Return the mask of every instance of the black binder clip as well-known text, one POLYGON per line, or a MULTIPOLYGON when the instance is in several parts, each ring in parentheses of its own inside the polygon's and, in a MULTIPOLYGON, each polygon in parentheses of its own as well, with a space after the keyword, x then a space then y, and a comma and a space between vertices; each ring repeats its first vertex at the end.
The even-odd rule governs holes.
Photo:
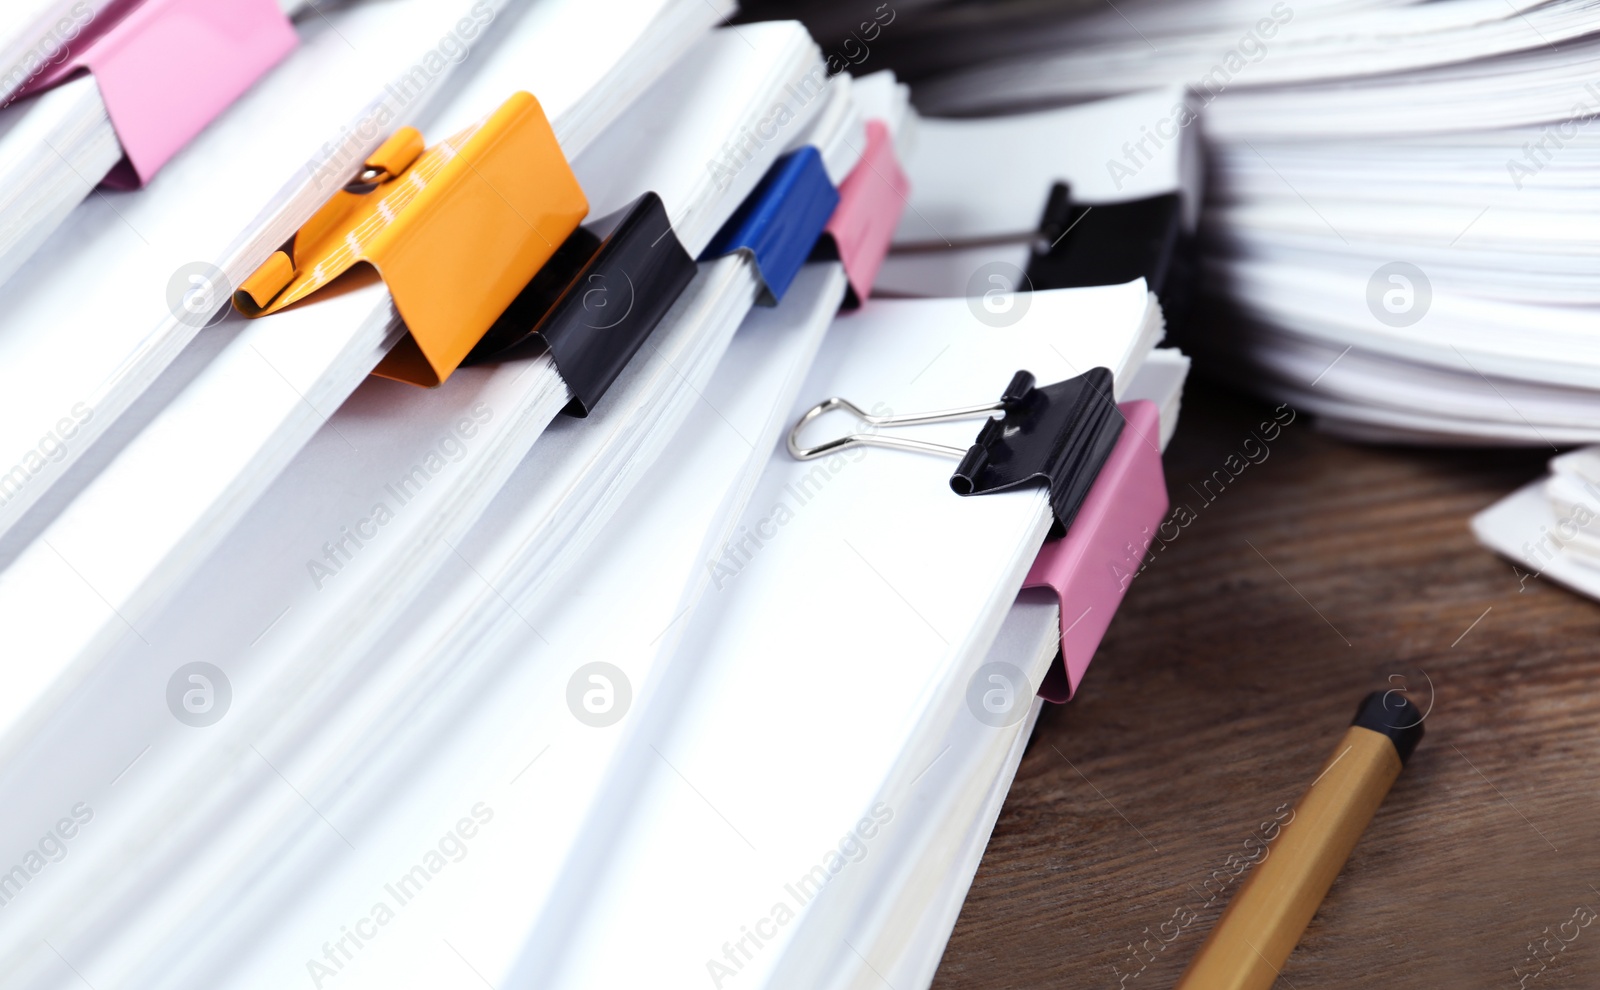
POLYGON ((900 416, 873 416, 847 400, 833 397, 809 409, 788 433, 787 451, 798 460, 807 460, 858 446, 873 446, 937 454, 960 459, 949 485, 961 496, 989 494, 1040 482, 1047 484, 1054 521, 1051 535, 1061 535, 1071 524, 1125 425, 1112 397, 1113 376, 1107 368, 1095 368, 1072 379, 1039 388, 1028 371, 1017 372, 998 401, 980 405, 900 416), (874 433, 851 434, 810 448, 798 445, 800 430, 817 417, 842 408, 873 428, 917 425, 990 416, 969 449, 874 433))
POLYGON ((1090 205, 1072 202, 1069 185, 1057 181, 1051 190, 1025 273, 1034 290, 1116 285, 1142 277, 1160 300, 1169 324, 1176 322, 1186 307, 1190 282, 1192 238, 1183 231, 1182 196, 1175 192, 1125 202, 1090 205))
POLYGON ((589 413, 691 281, 697 269, 694 260, 680 245, 660 196, 652 192, 604 218, 578 228, 563 243, 474 348, 464 363, 477 364, 547 351, 573 397, 564 412, 581 418, 589 413))

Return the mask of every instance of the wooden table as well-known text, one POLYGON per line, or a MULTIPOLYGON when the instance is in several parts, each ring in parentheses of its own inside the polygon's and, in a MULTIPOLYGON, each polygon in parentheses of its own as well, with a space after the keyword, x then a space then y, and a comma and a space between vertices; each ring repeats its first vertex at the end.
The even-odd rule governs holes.
POLYGON ((1001 815, 934 984, 939 988, 1166 988, 1172 985, 1240 881, 1224 886, 1257 829, 1301 794, 1349 722, 1359 698, 1402 674, 1431 708, 1423 741, 1283 972, 1278 988, 1515 988, 1600 987, 1600 927, 1573 924, 1600 903, 1600 606, 1540 580, 1521 581, 1510 564, 1476 545, 1467 525, 1471 514, 1541 473, 1549 452, 1427 451, 1357 446, 1325 438, 1302 416, 1235 478, 1224 467, 1270 408, 1196 381, 1167 457, 1169 491, 1196 514, 1133 585, 1075 700, 1045 713, 1001 815), (1199 484, 1219 470, 1230 482, 1209 502, 1199 484))

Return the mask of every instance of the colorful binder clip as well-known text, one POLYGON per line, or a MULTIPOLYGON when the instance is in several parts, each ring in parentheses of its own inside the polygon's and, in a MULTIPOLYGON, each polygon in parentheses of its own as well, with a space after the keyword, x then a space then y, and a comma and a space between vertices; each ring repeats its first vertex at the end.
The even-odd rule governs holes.
POLYGON ((234 295, 235 306, 248 317, 261 317, 302 301, 358 266, 371 266, 384 281, 409 332, 374 372, 381 376, 424 386, 438 385, 454 371, 575 229, 587 213, 588 203, 537 100, 528 93, 517 93, 484 121, 426 152, 416 130, 403 127, 370 157, 356 182, 337 193, 297 234, 289 246, 273 255, 234 295))
POLYGON ((780 158, 712 240, 702 255, 702 260, 746 251, 753 259, 763 285, 761 303, 774 306, 780 300, 816 244, 841 198, 830 181, 818 149, 807 145, 780 158))
POLYGON ((1106 368, 1095 368, 1070 380, 1037 388, 1032 373, 1017 371, 998 401, 974 406, 899 416, 875 416, 844 399, 833 397, 809 409, 789 432, 787 443, 789 454, 802 461, 858 446, 876 446, 957 457, 960 462, 950 481, 952 491, 963 496, 988 494, 1044 482, 1048 489, 1053 518, 1052 536, 1067 532, 1122 432, 1123 420, 1112 401, 1112 374, 1106 368), (809 448, 799 446, 798 434, 812 420, 834 409, 844 409, 872 427, 908 426, 989 416, 972 446, 964 448, 878 434, 853 434, 809 448))
POLYGON ((470 353, 468 363, 498 360, 546 348, 573 397, 565 412, 586 417, 693 278, 697 266, 677 238, 662 200, 652 191, 616 213, 575 230, 470 353))
POLYGON ((48 70, 24 87, 23 94, 39 92, 86 71, 94 76, 126 159, 106 178, 106 185, 127 188, 142 186, 186 144, 298 44, 298 36, 276 0, 146 0, 117 21, 107 18, 105 28, 94 24, 81 36, 82 51, 48 70))
POLYGON ((872 120, 866 123, 867 140, 862 159, 839 187, 839 205, 829 219, 814 256, 841 261, 846 274, 848 286, 845 308, 856 308, 868 297, 889 248, 908 199, 910 183, 896 155, 892 137, 882 121, 872 120))
POLYGON ((1064 702, 1074 694, 1130 584, 1142 567, 1146 552, 1169 506, 1159 446, 1160 416, 1154 403, 1134 400, 1118 407, 1127 424, 1096 478, 1071 526, 1062 538, 1046 541, 1022 586, 1026 588, 1049 588, 1060 598, 1061 664, 1052 667, 1037 693, 1050 702, 1064 702))

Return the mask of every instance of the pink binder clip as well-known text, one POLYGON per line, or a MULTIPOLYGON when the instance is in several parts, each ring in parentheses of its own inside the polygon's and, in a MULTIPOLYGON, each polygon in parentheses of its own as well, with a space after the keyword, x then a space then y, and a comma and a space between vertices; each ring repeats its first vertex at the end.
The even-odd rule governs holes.
POLYGON ((840 202, 824 229, 824 243, 831 241, 834 251, 844 267, 848 283, 846 309, 858 306, 869 296, 907 201, 910 183, 896 156, 892 138, 883 121, 871 120, 866 123, 867 140, 862 159, 839 186, 840 202))
POLYGON ((1047 701, 1064 702, 1075 692, 1128 586, 1142 565, 1145 553, 1169 505, 1158 443, 1160 434, 1159 412, 1153 403, 1140 400, 1119 405, 1126 424, 1068 532, 1060 539, 1045 543, 1024 583, 1024 588, 1050 588, 1059 595, 1062 665, 1053 666, 1037 693, 1047 701))
POLYGON ((24 92, 39 92, 84 71, 93 74, 126 157, 106 179, 106 185, 124 189, 142 186, 190 140, 296 46, 299 37, 275 0, 146 0, 103 29, 85 32, 86 44, 68 60, 40 75, 24 92))

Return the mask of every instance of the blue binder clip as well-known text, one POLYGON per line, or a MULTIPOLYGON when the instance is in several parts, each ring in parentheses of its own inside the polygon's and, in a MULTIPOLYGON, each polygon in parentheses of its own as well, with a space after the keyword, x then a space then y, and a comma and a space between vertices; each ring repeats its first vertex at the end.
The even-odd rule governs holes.
POLYGON ((774 305, 780 300, 811 253, 841 197, 829 180, 819 151, 810 145, 789 153, 775 162, 754 190, 717 233, 701 257, 701 261, 743 251, 751 254, 763 284, 761 304, 774 305))

